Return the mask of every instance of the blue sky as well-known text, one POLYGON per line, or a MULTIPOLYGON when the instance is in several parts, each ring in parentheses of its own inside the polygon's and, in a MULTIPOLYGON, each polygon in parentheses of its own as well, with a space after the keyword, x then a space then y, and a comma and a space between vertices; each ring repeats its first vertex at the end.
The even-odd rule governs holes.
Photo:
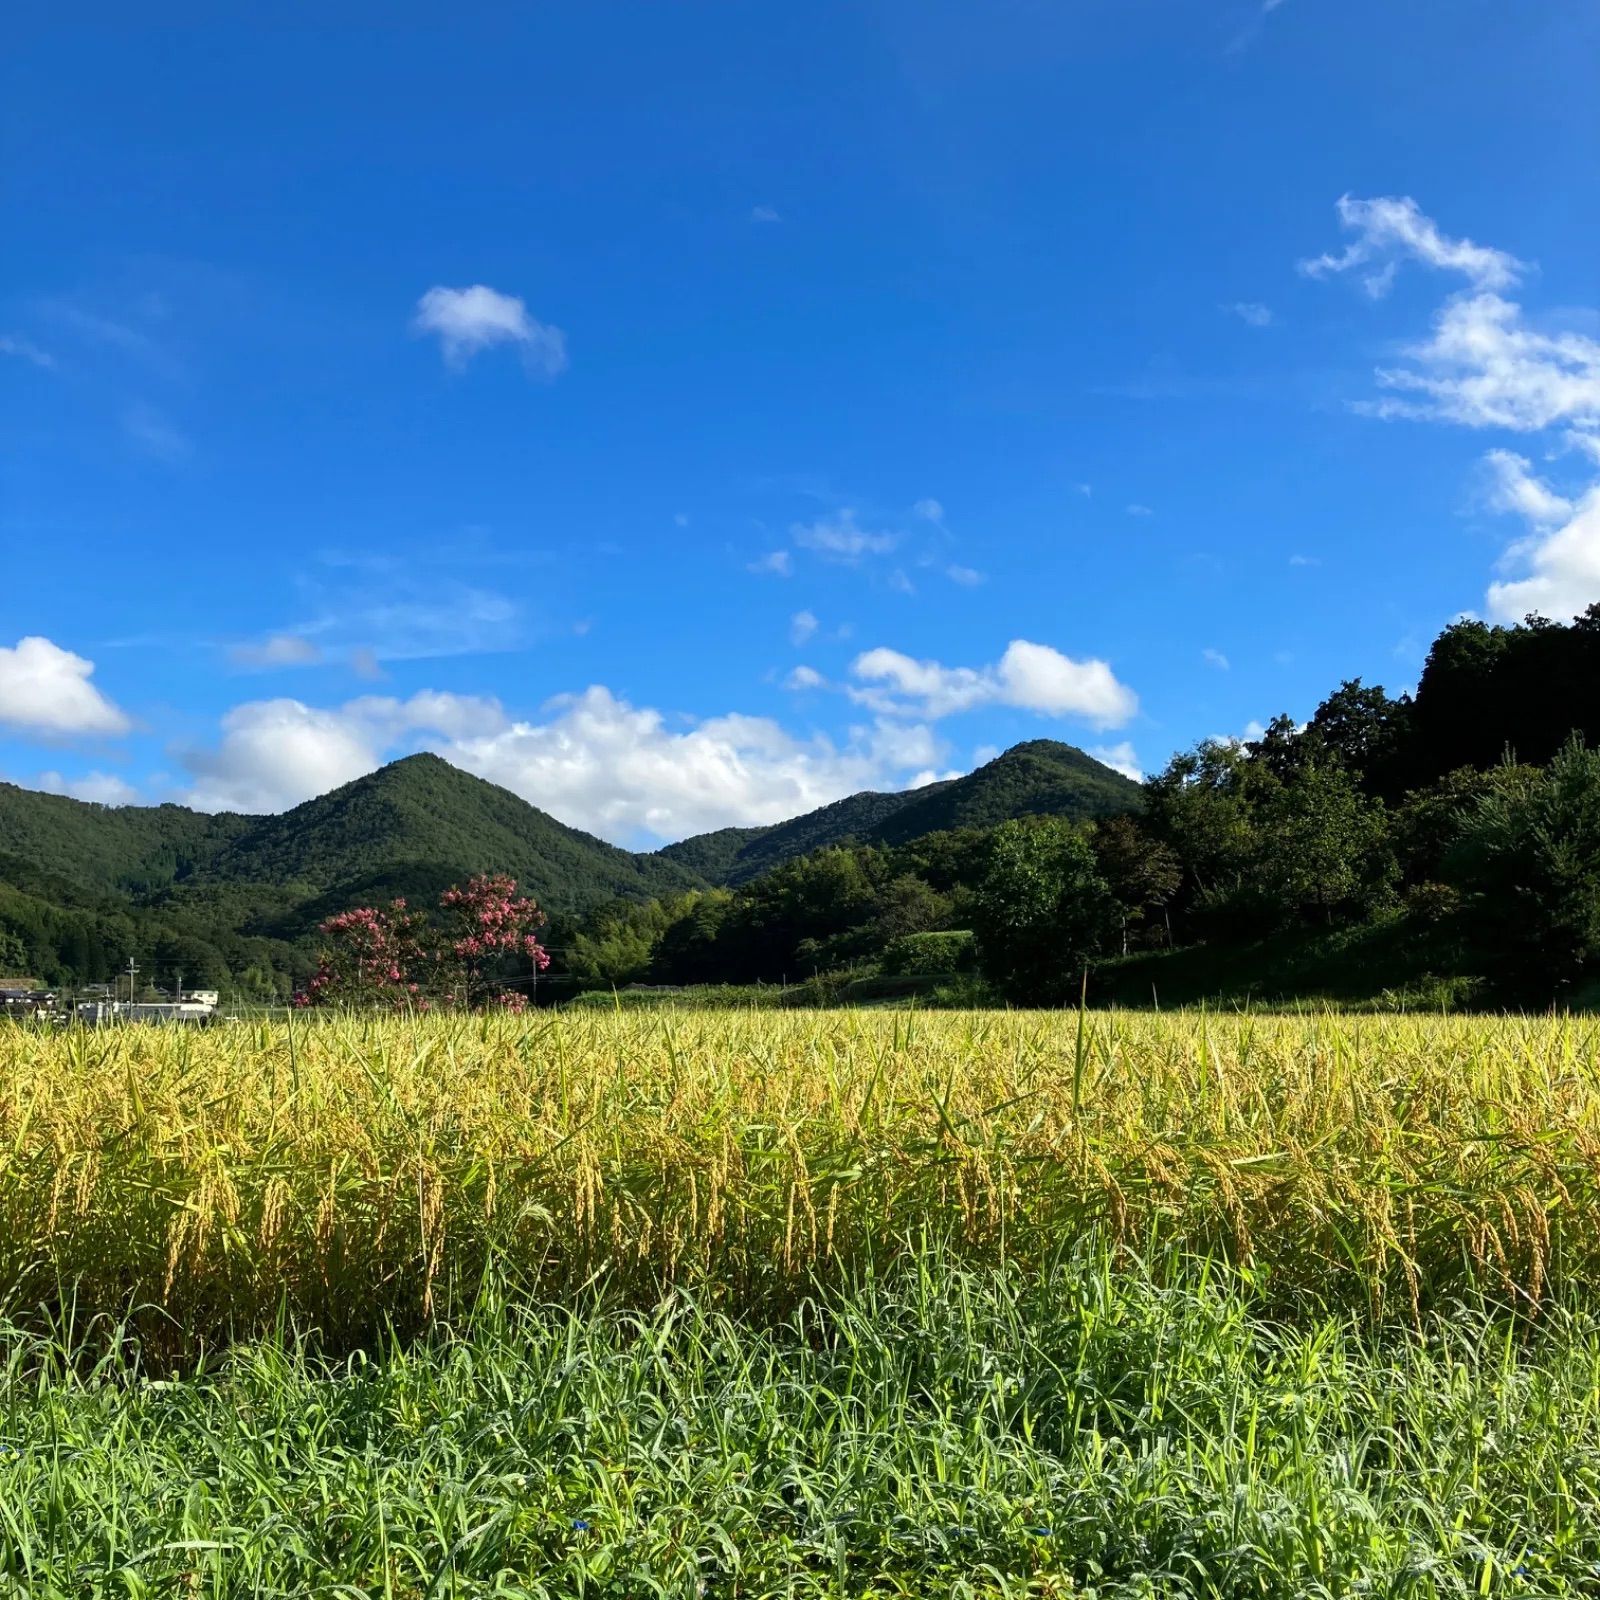
POLYGON ((1235 735, 1283 710, 1302 717, 1345 676, 1409 687, 1432 635, 1454 615, 1568 614, 1600 596, 1600 116, 1593 91, 1600 13, 1577 0, 1282 0, 931 4, 489 7, 326 7, 252 26, 233 8, 72 8, 18 26, 0 78, 5 252, 0 257, 0 775, 86 797, 276 810, 414 748, 430 748, 611 839, 645 845, 727 822, 771 821, 851 791, 965 769, 1020 738, 1060 736, 1147 772, 1202 736, 1235 735))

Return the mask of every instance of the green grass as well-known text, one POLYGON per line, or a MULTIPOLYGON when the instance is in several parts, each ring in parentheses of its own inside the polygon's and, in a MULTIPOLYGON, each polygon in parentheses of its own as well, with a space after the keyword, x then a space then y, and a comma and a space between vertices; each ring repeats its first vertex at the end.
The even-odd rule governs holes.
POLYGON ((987 1595, 1210 1596, 1594 1594, 1600 1571, 1600 1323, 1586 1311, 1553 1306, 1533 1325, 1462 1307, 1403 1332, 1314 1316, 1290 1325, 1264 1318, 1256 1284, 1218 1268, 1166 1260, 1155 1274, 1081 1250, 1038 1274, 970 1269, 925 1249, 890 1279, 838 1293, 771 1327, 732 1321, 679 1294, 647 1314, 549 1308, 490 1292, 461 1324, 420 1342, 330 1363, 284 1335, 236 1347, 211 1370, 161 1383, 140 1378, 135 1352, 99 1331, 51 1340, 16 1331, 0 1336, 0 1596, 684 1596, 987 1595))

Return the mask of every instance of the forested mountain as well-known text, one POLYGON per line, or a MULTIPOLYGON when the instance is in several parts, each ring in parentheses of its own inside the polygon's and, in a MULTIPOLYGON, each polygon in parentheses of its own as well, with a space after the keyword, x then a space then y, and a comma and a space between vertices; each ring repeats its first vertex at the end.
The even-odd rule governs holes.
POLYGON ((101 981, 135 955, 158 982, 181 970, 195 983, 219 984, 248 972, 262 992, 281 992, 307 965, 316 924, 335 911, 401 896, 427 902, 450 884, 487 870, 509 872, 562 923, 614 900, 644 901, 722 882, 749 880, 772 865, 844 838, 903 841, 936 830, 1044 810, 1085 817, 1138 805, 1138 788, 1067 746, 1041 741, 1009 753, 967 777, 903 794, 861 794, 774 828, 722 830, 655 853, 633 853, 563 824, 512 794, 427 754, 411 756, 277 816, 205 815, 174 805, 116 808, 0 785, 0 965, 56 980, 101 981))
POLYGON ((691 869, 714 884, 737 886, 813 850, 846 842, 900 845, 929 834, 962 828, 987 827, 1025 815, 1060 815, 1076 822, 1138 809, 1142 799, 1139 785, 1073 746, 1047 739, 1021 743, 966 776, 896 793, 863 792, 766 829, 724 829, 665 847, 658 855, 691 869))

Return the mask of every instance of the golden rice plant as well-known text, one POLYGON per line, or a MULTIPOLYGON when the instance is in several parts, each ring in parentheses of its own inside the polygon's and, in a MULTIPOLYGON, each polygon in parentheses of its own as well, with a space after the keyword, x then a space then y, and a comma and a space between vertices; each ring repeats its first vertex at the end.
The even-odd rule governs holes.
POLYGON ((50 1033, 19 1024, 0 1029, 0 1294, 15 1312, 71 1302, 78 1316, 152 1306, 190 1337, 227 1337, 285 1312, 342 1338, 447 1312, 495 1259, 551 1295, 601 1281, 644 1298, 681 1281, 743 1309, 791 1298, 817 1277, 858 1273, 932 1233, 976 1259, 1044 1260, 1071 1238, 1093 1232, 1142 1252, 1153 1244, 1222 1254, 1260 1270, 1267 1292, 1403 1313, 1470 1284, 1532 1305, 1555 1284, 1594 1279, 1600 1262, 1600 1029, 1581 1019, 1058 1013, 677 1012, 479 1018, 325 1018, 182 1033, 151 1026, 50 1033))

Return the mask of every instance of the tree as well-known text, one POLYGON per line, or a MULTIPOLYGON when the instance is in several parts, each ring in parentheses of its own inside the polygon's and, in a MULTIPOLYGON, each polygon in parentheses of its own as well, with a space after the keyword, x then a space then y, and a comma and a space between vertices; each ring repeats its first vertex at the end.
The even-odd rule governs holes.
POLYGON ((1152 837, 1133 819, 1124 815, 1099 820, 1095 825, 1092 840, 1097 867, 1117 907, 1122 955, 1128 953, 1130 926, 1141 922, 1151 911, 1164 908, 1181 883, 1181 865, 1174 850, 1152 837))
POLYGON ((1559 996, 1600 964, 1600 755, 1575 735, 1545 769, 1513 768, 1477 802, 1449 866, 1467 894, 1478 943, 1491 957, 1496 978, 1516 997, 1547 999, 1559 996))
POLYGON ((517 895, 515 880, 505 875, 480 875, 441 894, 437 918, 431 919, 399 898, 384 909, 361 907, 330 917, 321 926, 324 943, 317 970, 298 999, 301 1004, 381 1005, 425 1008, 433 1004, 473 1007, 492 1005, 521 1011, 529 997, 516 981, 549 965, 549 957, 536 937, 546 918, 534 900, 517 895))
POLYGON ((1117 918, 1115 903, 1098 871, 1094 852, 1082 830, 1059 817, 1006 822, 994 831, 989 866, 976 900, 974 924, 980 970, 1008 1000, 1023 1004, 1059 1004, 1075 995, 1087 961, 1099 950, 1117 918))

